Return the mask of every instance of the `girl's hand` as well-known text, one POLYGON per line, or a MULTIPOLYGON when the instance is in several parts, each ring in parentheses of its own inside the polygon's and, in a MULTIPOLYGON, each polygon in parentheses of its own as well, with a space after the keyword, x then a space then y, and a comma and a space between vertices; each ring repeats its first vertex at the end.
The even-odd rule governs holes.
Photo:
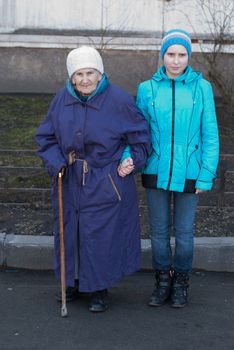
POLYGON ((206 190, 198 189, 197 188, 195 194, 198 194, 206 192, 206 190))
POLYGON ((133 160, 130 156, 129 158, 127 158, 122 162, 121 163, 118 167, 117 169, 118 173, 119 176, 124 177, 129 174, 134 170, 133 160))

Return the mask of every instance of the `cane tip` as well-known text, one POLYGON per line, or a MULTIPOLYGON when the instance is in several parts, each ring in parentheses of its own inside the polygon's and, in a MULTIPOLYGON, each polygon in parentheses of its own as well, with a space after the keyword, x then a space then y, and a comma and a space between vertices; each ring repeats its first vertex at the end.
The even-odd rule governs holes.
POLYGON ((67 309, 66 306, 62 306, 61 311, 61 316, 63 317, 67 317, 68 315, 67 309))

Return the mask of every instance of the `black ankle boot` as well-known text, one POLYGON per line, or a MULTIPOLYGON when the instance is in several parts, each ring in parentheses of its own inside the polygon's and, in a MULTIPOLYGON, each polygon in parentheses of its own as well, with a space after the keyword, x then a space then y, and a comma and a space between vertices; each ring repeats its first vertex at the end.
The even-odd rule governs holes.
MULTIPOLYGON (((70 286, 66 287, 66 302, 70 302, 75 300, 78 299, 79 295, 79 292, 77 287, 73 287, 70 286)), ((55 298, 58 302, 62 302, 62 296, 61 291, 60 291, 56 293, 55 298)))
POLYGON ((103 289, 105 290, 100 290, 92 293, 91 301, 90 304, 89 311, 94 312, 103 312, 107 310, 109 306, 108 303, 108 293, 107 289, 103 289))
POLYGON ((189 277, 188 273, 184 272, 185 273, 175 271, 174 273, 173 280, 171 298, 171 306, 175 308, 181 308, 186 306, 188 301, 188 297, 189 277))
POLYGON ((166 271, 156 270, 155 279, 156 277, 156 282, 155 289, 152 294, 148 303, 149 306, 159 306, 163 305, 170 296, 171 290, 171 284, 172 280, 171 273, 170 271, 166 271))

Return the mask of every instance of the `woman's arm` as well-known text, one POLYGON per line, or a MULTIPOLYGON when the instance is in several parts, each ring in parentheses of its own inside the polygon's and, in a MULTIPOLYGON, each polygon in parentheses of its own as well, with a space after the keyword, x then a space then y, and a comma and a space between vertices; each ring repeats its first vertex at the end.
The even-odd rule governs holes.
POLYGON ((61 168, 65 167, 67 165, 67 161, 63 155, 57 139, 55 133, 54 127, 52 119, 53 101, 46 116, 44 120, 41 124, 37 130, 35 137, 36 142, 39 146, 37 153, 42 159, 44 163, 46 169, 50 176, 54 176, 57 175, 61 168))

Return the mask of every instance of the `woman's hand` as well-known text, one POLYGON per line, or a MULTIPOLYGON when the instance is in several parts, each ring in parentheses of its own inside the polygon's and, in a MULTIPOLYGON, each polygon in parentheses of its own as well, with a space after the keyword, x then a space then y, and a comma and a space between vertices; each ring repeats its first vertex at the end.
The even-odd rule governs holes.
POLYGON ((60 172, 63 177, 65 174, 66 168, 64 167, 62 167, 59 172, 58 174, 58 176, 60 172))
POLYGON ((200 189, 196 189, 195 195, 196 194, 198 194, 206 192, 205 190, 200 189))
POLYGON ((117 169, 118 173, 119 176, 124 177, 129 174, 134 170, 133 160, 130 156, 129 158, 127 158, 122 162, 121 163, 118 167, 117 169))
POLYGON ((69 165, 72 165, 76 160, 76 154, 74 150, 72 151, 68 154, 68 161, 69 165))

